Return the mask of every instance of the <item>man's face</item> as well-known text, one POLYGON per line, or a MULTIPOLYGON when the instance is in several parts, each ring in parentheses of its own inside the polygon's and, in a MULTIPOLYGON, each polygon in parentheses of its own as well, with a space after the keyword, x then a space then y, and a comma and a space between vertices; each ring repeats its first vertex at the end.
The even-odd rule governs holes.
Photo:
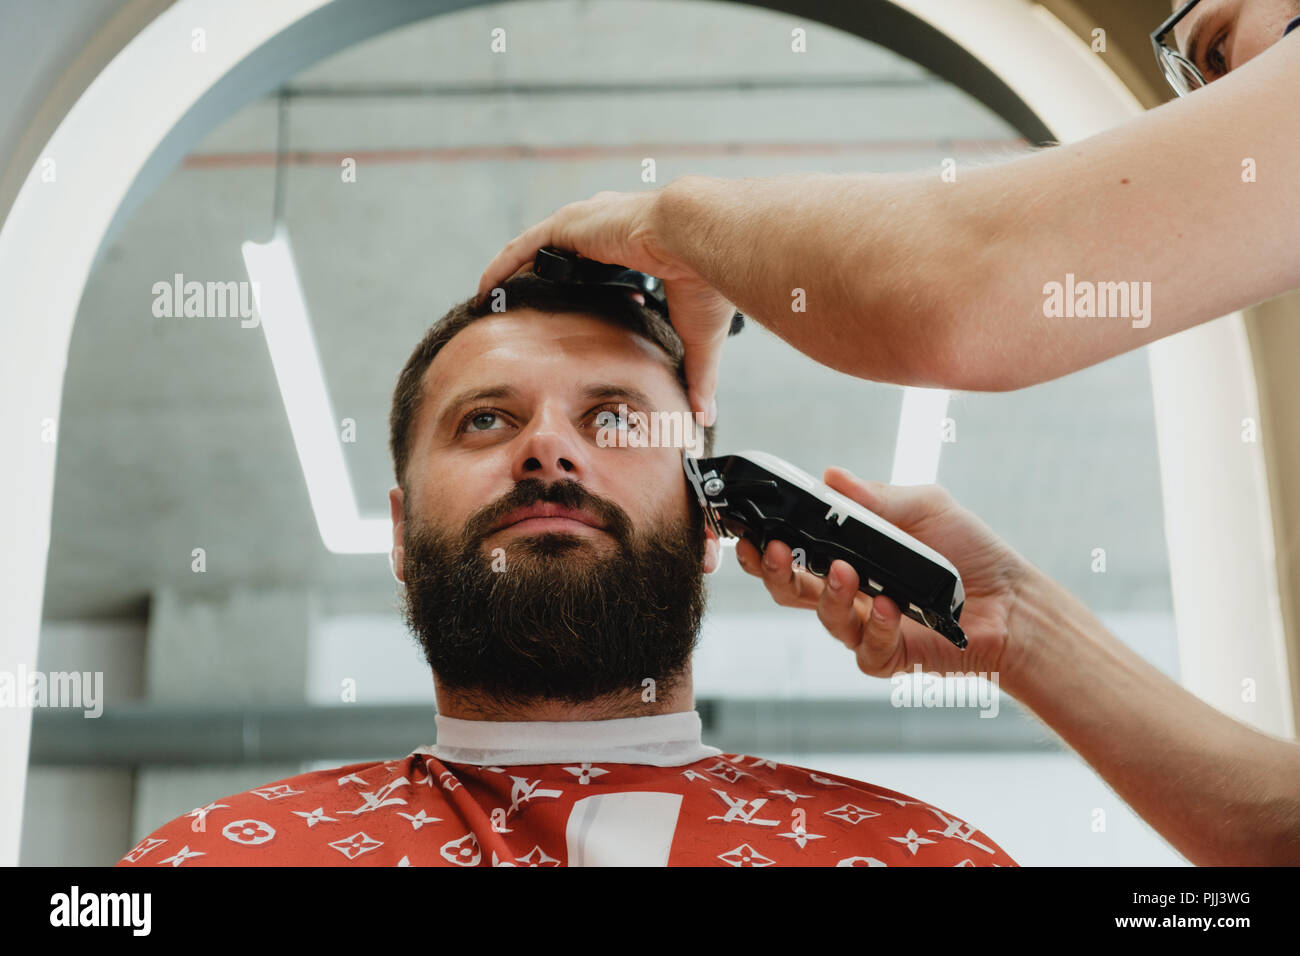
MULTIPOLYGON (((1200 70, 1208 84, 1258 55, 1281 38, 1288 22, 1300 12, 1300 5, 1293 0, 1201 0, 1196 6, 1175 28, 1173 36, 1176 48, 1200 70)), ((1176 11, 1185 5, 1186 0, 1173 0, 1172 9, 1176 11)))
POLYGON ((689 405, 665 354, 644 337, 593 317, 518 311, 476 320, 447 343, 423 375, 423 402, 411 430, 406 492, 390 491, 395 537, 394 569, 406 585, 407 616, 442 685, 513 703, 524 698, 582 700, 639 688, 645 678, 671 683, 689 659, 703 608, 701 574, 718 566, 718 538, 707 533, 683 475, 680 447, 602 447, 598 439, 624 404, 628 411, 689 413, 689 405))

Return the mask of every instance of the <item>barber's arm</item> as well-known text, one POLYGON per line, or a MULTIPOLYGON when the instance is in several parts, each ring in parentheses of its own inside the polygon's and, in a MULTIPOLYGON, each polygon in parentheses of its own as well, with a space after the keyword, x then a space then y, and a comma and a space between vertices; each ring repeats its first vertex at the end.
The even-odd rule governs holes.
POLYGON ((1201 865, 1295 865, 1300 863, 1300 744, 1264 734, 1223 714, 1179 686, 1106 631, 1082 603, 1003 543, 987 526, 937 486, 905 487, 862 481, 834 467, 824 474, 827 485, 859 502, 949 558, 962 575, 967 597, 960 621, 970 643, 965 651, 902 615, 890 600, 857 593, 857 574, 845 562, 835 562, 826 580, 792 569, 790 549, 777 541, 766 549, 764 566, 755 548, 743 539, 736 548, 743 569, 761 578, 779 605, 815 609, 827 631, 855 652, 859 670, 883 678, 921 663, 923 670, 945 672, 998 671, 1000 688, 1017 698, 1065 740, 1141 816, 1191 862, 1201 865))
POLYGON ((978 390, 1008 390, 1053 378, 1300 286, 1300 165, 1300 113, 1291 101, 1300 85, 1300 42, 1292 37, 1211 85, 1088 139, 988 166, 956 168, 956 182, 943 182, 939 169, 919 174, 800 175, 732 180, 686 176, 655 192, 605 193, 564 207, 508 244, 482 274, 482 293, 530 262, 538 246, 551 244, 666 278, 670 312, 685 341, 693 406, 711 397, 731 302, 807 355, 838 370, 877 381, 978 390), (1051 318, 1044 315, 1045 286, 1069 275, 1092 282, 1151 282, 1150 322, 1142 329, 1125 318, 1051 318), (795 289, 802 289, 805 311, 793 310, 795 289), (1256 181, 1242 181, 1248 164, 1256 181))

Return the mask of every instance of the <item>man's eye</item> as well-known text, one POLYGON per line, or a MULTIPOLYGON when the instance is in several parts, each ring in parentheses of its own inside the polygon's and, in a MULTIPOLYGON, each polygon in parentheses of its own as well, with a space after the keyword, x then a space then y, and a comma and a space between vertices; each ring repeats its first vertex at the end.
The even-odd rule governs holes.
POLYGON ((1225 54, 1227 39, 1226 33, 1206 51, 1205 57, 1207 73, 1211 76, 1224 76, 1228 71, 1225 54))
POLYGON ((644 427, 646 420, 645 414, 634 409, 628 409, 625 405, 611 406, 596 413, 595 421, 596 427, 603 429, 616 429, 626 431, 634 431, 644 427))
POLYGON ((479 431, 494 430, 490 423, 494 421, 500 421, 500 415, 494 411, 482 410, 471 413, 462 422, 461 431, 475 432, 479 431), (481 424, 485 427, 474 427, 481 424))
POLYGON ((629 427, 628 419, 615 410, 605 410, 598 413, 596 417, 596 423, 599 428, 614 428, 625 429, 629 427))

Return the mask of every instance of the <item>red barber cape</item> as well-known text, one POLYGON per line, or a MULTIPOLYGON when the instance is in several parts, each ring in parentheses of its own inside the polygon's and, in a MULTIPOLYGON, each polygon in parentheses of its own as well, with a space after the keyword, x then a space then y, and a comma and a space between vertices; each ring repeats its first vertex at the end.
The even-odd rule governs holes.
POLYGON ((744 755, 711 754, 682 766, 654 766, 643 763, 565 762, 502 766, 445 762, 424 748, 396 761, 357 764, 305 774, 212 802, 162 826, 127 853, 119 866, 772 866, 1016 866, 1015 862, 991 839, 953 815, 899 793, 843 777, 744 755))

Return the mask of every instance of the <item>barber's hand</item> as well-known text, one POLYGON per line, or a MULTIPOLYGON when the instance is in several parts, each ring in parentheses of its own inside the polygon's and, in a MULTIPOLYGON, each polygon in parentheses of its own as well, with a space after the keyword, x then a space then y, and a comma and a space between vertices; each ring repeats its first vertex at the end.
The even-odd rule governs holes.
POLYGON ((966 650, 958 649, 941 635, 902 615, 895 603, 883 595, 871 596, 858 592, 859 576, 847 562, 836 560, 824 579, 792 567, 792 550, 783 542, 769 542, 762 563, 756 547, 743 539, 737 542, 737 556, 744 571, 761 578, 778 605, 814 609, 827 631, 855 652, 859 669, 870 676, 887 677, 899 671, 910 671, 917 662, 928 672, 1002 672, 1012 665, 1016 652, 1008 624, 1019 584, 1030 566, 973 514, 957 504, 946 490, 938 486, 897 486, 860 480, 845 469, 832 467, 823 474, 825 483, 944 555, 958 570, 964 586, 965 602, 959 622, 969 641, 966 650), (827 582, 839 583, 838 589, 827 586, 827 582))
POLYGON ((704 414, 711 425, 721 352, 735 309, 688 265, 669 250, 660 231, 656 203, 663 190, 628 193, 600 191, 593 198, 568 204, 510 241, 485 269, 476 292, 481 298, 514 274, 531 268, 538 248, 551 245, 604 263, 613 263, 663 279, 670 319, 685 348, 684 364, 692 410, 704 414))

